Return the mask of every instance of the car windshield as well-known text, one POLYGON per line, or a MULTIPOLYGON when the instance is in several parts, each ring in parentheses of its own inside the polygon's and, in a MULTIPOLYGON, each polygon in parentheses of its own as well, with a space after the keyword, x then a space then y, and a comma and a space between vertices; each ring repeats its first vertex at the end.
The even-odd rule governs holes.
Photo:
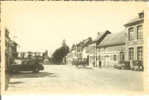
POLYGON ((22 64, 29 64, 30 65, 35 64, 35 61, 30 59, 27 59, 23 60, 22 64))
POLYGON ((28 64, 28 61, 23 60, 22 64, 28 64))

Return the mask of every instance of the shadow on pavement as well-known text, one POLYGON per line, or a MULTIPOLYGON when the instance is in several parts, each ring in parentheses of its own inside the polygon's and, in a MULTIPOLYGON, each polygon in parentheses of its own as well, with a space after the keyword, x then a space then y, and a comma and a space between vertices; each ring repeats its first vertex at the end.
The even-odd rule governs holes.
POLYGON ((12 78, 35 78, 48 77, 56 77, 58 76, 54 73, 45 72, 33 73, 28 72, 28 73, 19 72, 19 73, 12 74, 11 77, 12 78))
POLYGON ((17 82, 9 82, 9 84, 21 84, 25 82, 15 81, 17 82))

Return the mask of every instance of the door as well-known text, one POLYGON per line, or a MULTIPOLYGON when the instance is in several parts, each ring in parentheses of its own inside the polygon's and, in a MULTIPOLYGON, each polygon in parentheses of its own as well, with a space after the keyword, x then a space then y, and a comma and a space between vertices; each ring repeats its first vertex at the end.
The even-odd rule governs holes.
POLYGON ((120 62, 122 62, 126 59, 125 58, 124 52, 120 52, 120 62))
POLYGON ((105 58, 105 67, 109 67, 110 65, 110 56, 106 55, 105 58))

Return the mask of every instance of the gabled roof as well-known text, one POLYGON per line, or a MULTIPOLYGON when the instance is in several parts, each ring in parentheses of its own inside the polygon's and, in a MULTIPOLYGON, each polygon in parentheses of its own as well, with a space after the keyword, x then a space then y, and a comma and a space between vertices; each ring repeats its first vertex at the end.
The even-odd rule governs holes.
POLYGON ((108 30, 106 30, 106 31, 99 34, 95 40, 93 40, 91 44, 95 43, 99 44, 106 36, 107 35, 112 33, 108 30))
POLYGON ((77 44, 77 46, 79 46, 83 48, 84 47, 88 45, 92 42, 92 38, 90 37, 86 39, 77 44))
POLYGON ((116 45, 120 45, 125 44, 126 34, 123 30, 122 32, 110 34, 105 37, 104 40, 96 47, 104 47, 116 45))
POLYGON ((83 41, 83 45, 84 43, 83 47, 87 46, 92 42, 92 38, 90 36, 89 38, 83 41))

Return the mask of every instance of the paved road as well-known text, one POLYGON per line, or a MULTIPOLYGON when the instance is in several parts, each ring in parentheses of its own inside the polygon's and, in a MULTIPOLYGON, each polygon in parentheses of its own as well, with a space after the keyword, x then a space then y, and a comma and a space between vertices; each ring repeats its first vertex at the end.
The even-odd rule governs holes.
POLYGON ((100 90, 111 91, 111 90, 130 91, 142 91, 143 89, 143 83, 142 78, 143 72, 139 72, 126 70, 108 69, 103 69, 96 68, 92 69, 76 68, 75 66, 61 65, 45 65, 45 70, 38 73, 37 74, 28 72, 12 75, 12 77, 10 80, 9 88, 8 88, 7 92, 9 92, 16 91, 14 92, 23 91, 48 91, 48 93, 55 93, 56 91, 60 92, 60 93, 65 91, 66 92, 74 93, 83 92, 81 93, 90 92, 100 92, 100 90))

